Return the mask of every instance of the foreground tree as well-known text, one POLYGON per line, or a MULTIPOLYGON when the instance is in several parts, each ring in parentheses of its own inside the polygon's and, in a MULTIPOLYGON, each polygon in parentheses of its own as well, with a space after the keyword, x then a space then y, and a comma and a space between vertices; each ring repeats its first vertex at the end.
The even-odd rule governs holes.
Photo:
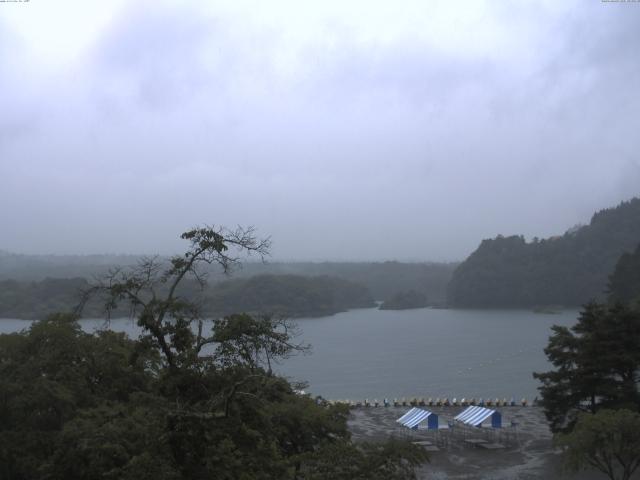
POLYGON ((606 475, 612 480, 629 480, 640 465, 640 414, 625 409, 620 410, 601 410, 595 414, 581 414, 578 419, 572 432, 558 437, 558 444, 565 448, 565 454, 566 466, 573 471, 579 471, 589 467, 597 469, 606 475))
POLYGON ((218 266, 226 273, 230 273, 239 263, 241 254, 256 254, 263 258, 268 252, 270 239, 257 239, 252 228, 230 230, 223 227, 209 227, 195 228, 182 234, 181 238, 189 242, 189 247, 183 255, 172 256, 166 263, 157 257, 145 258, 134 268, 126 270, 120 269, 113 270, 104 278, 85 290, 78 312, 90 298, 98 296, 103 300, 108 315, 121 303, 125 304, 142 328, 146 339, 154 344, 162 353, 166 363, 170 368, 193 366, 199 361, 199 354, 203 346, 214 341, 211 337, 206 337, 203 328, 203 320, 197 301, 179 289, 190 279, 201 289, 206 286, 207 274, 205 266, 218 266), (197 325, 197 334, 193 328, 194 321, 197 325))
POLYGON ((57 314, 33 324, 29 330, 20 334, 0 335, 0 478, 14 480, 46 478, 98 478, 97 469, 107 472, 133 461, 141 452, 142 432, 151 438, 160 434, 162 422, 143 412, 154 412, 164 402, 152 393, 159 359, 157 352, 126 338, 124 334, 107 331, 91 335, 82 332, 73 316, 57 314), (92 461, 94 457, 107 459, 108 464, 92 461), (66 475, 82 470, 84 475, 66 475), (131 412, 125 419, 123 412, 131 412), (92 468, 95 475, 88 474, 92 468))
POLYGON ((625 408, 638 409, 640 402, 638 387, 640 364, 640 313, 620 304, 609 306, 592 303, 585 306, 576 325, 570 328, 559 326, 552 327, 553 332, 545 352, 555 369, 544 373, 534 373, 534 377, 541 381, 542 406, 554 432, 571 431, 580 412, 594 413, 603 408, 625 408))
POLYGON ((202 228, 183 233, 190 246, 185 255, 168 260, 147 259, 131 270, 113 272, 90 288, 82 300, 98 295, 109 314, 120 302, 128 306, 143 331, 137 341, 109 331, 91 335, 82 331, 73 316, 57 315, 35 324, 26 332, 0 336, 0 478, 9 480, 56 479, 143 479, 166 480, 201 479, 404 478, 414 478, 413 469, 427 457, 417 447, 394 441, 373 446, 352 444, 347 427, 348 408, 315 400, 297 393, 295 386, 272 372, 272 363, 305 348, 295 342, 288 322, 238 313, 208 324, 198 313, 197 300, 181 287, 189 279, 202 286, 206 279, 202 266, 215 263, 227 271, 238 261, 229 251, 265 253, 269 242, 255 240, 251 231, 202 228), (332 461, 343 450, 348 463, 332 461))
POLYGON ((207 341, 215 342, 216 346, 213 355, 217 359, 227 365, 233 365, 240 364, 253 371, 266 367, 268 375, 272 375, 272 369, 273 363, 281 359, 286 359, 293 353, 304 352, 308 351, 309 346, 298 343, 293 343, 291 339, 299 334, 294 324, 282 318, 275 318, 269 315, 263 315, 257 318, 247 314, 241 313, 214 320, 214 334, 207 341))
POLYGON ((143 341, 128 340, 125 335, 106 331, 91 335, 82 331, 72 315, 55 315, 18 334, 0 335, 0 478, 10 480, 57 479, 147 479, 174 480, 219 478, 305 479, 318 478, 415 479, 414 468, 427 458, 419 447, 400 441, 371 445, 351 443, 347 426, 348 407, 342 405, 331 406, 295 392, 287 381, 241 360, 237 363, 213 364, 202 373, 187 375, 194 382, 181 393, 180 403, 169 384, 184 379, 161 361, 160 352, 143 341))

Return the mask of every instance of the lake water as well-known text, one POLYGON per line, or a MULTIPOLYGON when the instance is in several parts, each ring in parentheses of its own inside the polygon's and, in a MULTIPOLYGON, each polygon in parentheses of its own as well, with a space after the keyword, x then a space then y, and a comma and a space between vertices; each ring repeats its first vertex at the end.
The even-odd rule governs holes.
MULTIPOLYGON (((570 325, 575 323, 578 312, 571 309, 555 315, 546 315, 520 310, 488 310, 420 309, 400 311, 369 309, 358 309, 328 317, 296 320, 301 332, 299 341, 312 344, 312 354, 293 357, 277 367, 278 372, 292 379, 310 383, 307 391, 331 399, 349 399, 353 400, 409 397, 526 398, 530 400, 537 396, 538 383, 532 377, 532 371, 544 371, 550 368, 543 351, 553 324, 570 325)), ((137 336, 139 329, 128 319, 113 319, 110 328, 137 336)), ((0 323, 0 333, 15 331, 28 327, 28 321, 2 319, 0 323)), ((83 330, 92 331, 104 325, 104 320, 82 320, 83 330)))

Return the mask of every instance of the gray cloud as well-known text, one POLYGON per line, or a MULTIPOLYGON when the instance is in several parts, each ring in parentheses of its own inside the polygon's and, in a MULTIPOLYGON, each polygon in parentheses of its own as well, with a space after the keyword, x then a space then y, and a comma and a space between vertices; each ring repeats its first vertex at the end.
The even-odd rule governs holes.
MULTIPOLYGON (((487 13, 504 29, 509 42, 490 48, 447 49, 415 34, 385 42, 362 40, 348 24, 326 24, 323 37, 295 45, 288 33, 224 12, 160 6, 150 11, 144 6, 127 6, 75 61, 61 69, 42 69, 41 75, 21 85, 21 76, 38 71, 38 62, 30 63, 28 47, 17 44, 8 57, 0 45, 0 73, 8 72, 0 100, 10 114, 0 115, 0 172, 3 178, 0 202, 15 207, 1 210, 0 248, 29 252, 170 252, 179 249, 178 233, 196 223, 253 224, 274 239, 274 256, 281 258, 344 259, 461 259, 483 238, 520 232, 530 237, 557 234, 576 223, 588 221, 592 212, 639 193, 637 115, 640 100, 635 91, 640 65, 636 50, 640 10, 628 5, 576 5, 568 11, 529 5, 516 9, 494 8, 487 13)), ((1 39, 19 42, 15 32, 0 28, 1 39)))

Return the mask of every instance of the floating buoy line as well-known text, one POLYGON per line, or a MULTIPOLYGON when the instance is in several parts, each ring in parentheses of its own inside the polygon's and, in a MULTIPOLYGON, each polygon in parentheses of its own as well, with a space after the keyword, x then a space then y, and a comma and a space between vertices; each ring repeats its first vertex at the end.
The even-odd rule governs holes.
POLYGON ((377 399, 370 400, 365 398, 365 401, 344 399, 342 400, 325 400, 318 396, 318 401, 326 402, 330 404, 344 404, 353 408, 362 407, 413 407, 418 406, 441 407, 463 407, 472 406, 495 407, 526 407, 530 405, 537 406, 537 398, 530 404, 526 397, 516 401, 513 397, 508 400, 505 398, 469 398, 471 399, 463 398, 459 399, 455 397, 450 400, 449 398, 439 398, 409 397, 395 398, 392 400, 385 398, 381 401, 377 399))

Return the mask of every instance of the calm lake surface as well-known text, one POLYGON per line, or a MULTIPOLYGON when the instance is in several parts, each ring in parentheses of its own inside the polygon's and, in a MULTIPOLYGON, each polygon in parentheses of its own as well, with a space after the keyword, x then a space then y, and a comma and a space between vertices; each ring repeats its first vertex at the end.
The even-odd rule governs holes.
MULTIPOLYGON (((550 368, 543 351, 553 324, 574 325, 578 310, 567 310, 555 315, 538 314, 522 310, 460 310, 420 309, 400 311, 369 309, 358 309, 328 317, 296 320, 301 334, 298 340, 312 345, 312 354, 293 357, 277 367, 278 371, 292 380, 309 382, 307 391, 331 399, 349 399, 353 400, 410 397, 467 397, 532 399, 537 396, 537 383, 532 377, 532 371, 544 371, 550 368)), ((113 319, 109 327, 136 337, 140 330, 129 319, 113 319)), ((29 326, 29 321, 1 319, 0 333, 18 331, 29 326)), ((92 331, 104 326, 104 320, 81 320, 83 330, 92 331)))

